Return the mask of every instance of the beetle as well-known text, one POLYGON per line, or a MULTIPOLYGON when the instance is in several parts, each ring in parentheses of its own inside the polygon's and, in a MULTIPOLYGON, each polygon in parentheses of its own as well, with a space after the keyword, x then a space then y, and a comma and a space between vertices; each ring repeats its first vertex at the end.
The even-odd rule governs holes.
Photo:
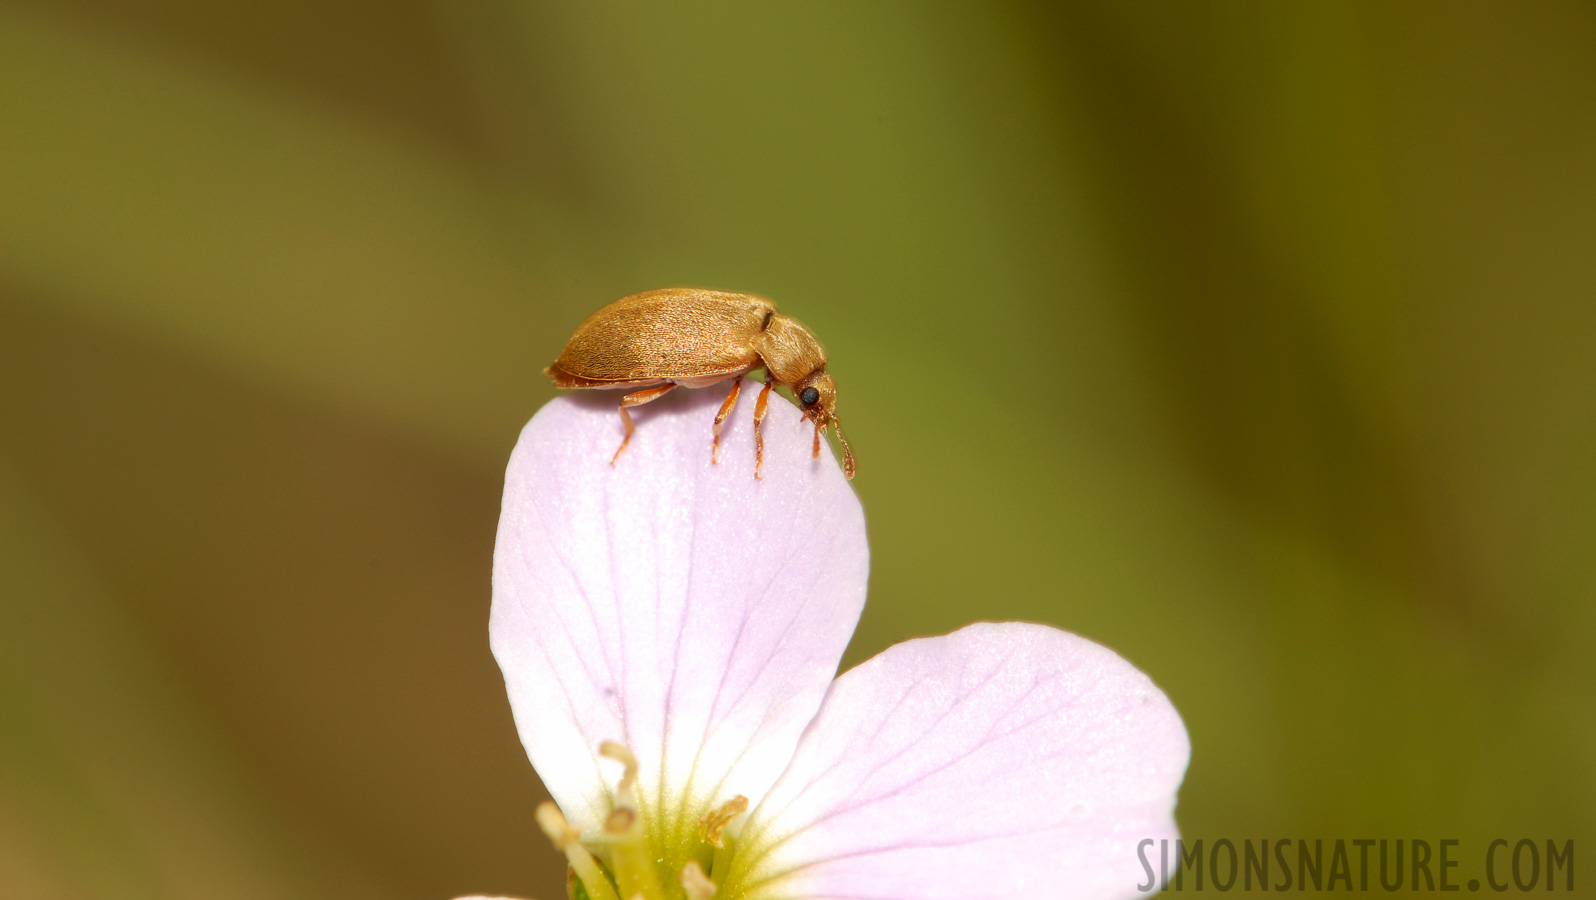
POLYGON ((561 389, 629 389, 618 404, 625 435, 610 464, 615 465, 635 431, 629 408, 657 400, 678 386, 698 388, 733 379, 733 386, 713 421, 712 462, 717 463, 721 427, 736 405, 744 376, 763 367, 768 376, 755 405, 756 478, 761 477, 763 446, 762 426, 771 387, 780 384, 794 391, 804 415, 815 424, 813 456, 819 457, 822 430, 833 425, 843 449, 843 468, 848 478, 853 478, 856 465, 836 414, 836 390, 823 349, 810 330, 794 319, 779 313, 772 301, 753 295, 688 288, 665 288, 632 295, 609 304, 587 319, 576 331, 557 360, 544 371, 561 389))

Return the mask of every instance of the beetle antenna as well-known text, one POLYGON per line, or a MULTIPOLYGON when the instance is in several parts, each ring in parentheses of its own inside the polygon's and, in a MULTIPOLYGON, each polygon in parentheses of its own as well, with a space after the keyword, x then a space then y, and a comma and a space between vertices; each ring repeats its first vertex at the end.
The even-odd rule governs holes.
POLYGON ((837 438, 843 449, 843 467, 846 477, 851 480, 855 474, 856 468, 851 448, 843 433, 840 421, 834 412, 829 415, 830 422, 835 428, 837 438))

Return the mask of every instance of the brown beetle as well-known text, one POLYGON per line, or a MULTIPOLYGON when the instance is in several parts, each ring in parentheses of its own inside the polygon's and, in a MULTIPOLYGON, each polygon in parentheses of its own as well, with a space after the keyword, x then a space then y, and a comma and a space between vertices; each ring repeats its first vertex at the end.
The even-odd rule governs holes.
POLYGON ((556 362, 545 370, 559 388, 636 389, 622 397, 619 406, 625 436, 611 461, 612 466, 627 446, 635 426, 627 409, 660 398, 679 385, 694 388, 736 379, 713 422, 712 462, 718 462, 718 444, 723 423, 734 408, 744 375, 762 366, 769 375, 755 406, 756 478, 760 476, 763 451, 762 426, 770 390, 776 383, 790 388, 800 402, 803 413, 815 423, 814 456, 819 457, 821 431, 834 425, 843 450, 845 474, 852 479, 856 467, 835 412, 836 389, 826 369, 825 352, 808 328, 777 311, 773 303, 758 296, 685 288, 668 288, 631 295, 608 305, 581 324, 556 362))

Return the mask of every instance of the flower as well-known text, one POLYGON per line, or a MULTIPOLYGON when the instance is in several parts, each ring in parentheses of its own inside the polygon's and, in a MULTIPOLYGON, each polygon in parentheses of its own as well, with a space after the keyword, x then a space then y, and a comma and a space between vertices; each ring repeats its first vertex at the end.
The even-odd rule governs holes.
POLYGON ((556 802, 539 810, 539 821, 572 863, 573 881, 592 898, 848 898, 938 900, 995 897, 1068 898, 1133 896, 1148 877, 1136 854, 1139 841, 1176 837, 1173 808, 1190 749, 1179 715, 1150 679, 1108 649, 1045 625, 977 623, 947 636, 907 641, 834 678, 864 603, 869 557, 862 508, 829 452, 812 459, 810 426, 790 403, 774 398, 765 421, 763 480, 755 480, 751 403, 742 403, 725 427, 718 465, 710 463, 711 422, 722 391, 683 391, 636 410, 637 433, 614 467, 609 462, 622 433, 613 393, 584 391, 549 402, 525 428, 509 464, 494 561, 490 637, 525 750, 556 802))

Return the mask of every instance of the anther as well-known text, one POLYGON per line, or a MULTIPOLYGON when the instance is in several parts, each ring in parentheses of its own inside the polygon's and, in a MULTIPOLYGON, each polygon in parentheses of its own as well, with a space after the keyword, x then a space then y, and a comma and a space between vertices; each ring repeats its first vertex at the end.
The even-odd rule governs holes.
POLYGON ((690 900, 711 900, 716 892, 716 886, 707 876, 697 861, 689 861, 680 872, 678 878, 690 900))
POLYGON ((741 795, 736 795, 717 809, 705 814, 700 821, 705 841, 715 847, 719 848, 724 846, 723 832, 730 822, 747 810, 749 805, 749 799, 741 795))
POLYGON ((604 827, 608 834, 617 836, 626 835, 636 826, 638 819, 636 812, 630 809, 619 808, 612 811, 606 819, 604 827))

